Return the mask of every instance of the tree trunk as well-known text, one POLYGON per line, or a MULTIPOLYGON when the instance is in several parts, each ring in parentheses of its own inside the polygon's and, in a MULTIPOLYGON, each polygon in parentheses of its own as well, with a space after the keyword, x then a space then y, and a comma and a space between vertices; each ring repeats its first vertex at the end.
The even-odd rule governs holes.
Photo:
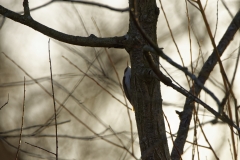
MULTIPOLYGON (((141 151, 142 159, 165 160, 171 159, 170 158, 165 129, 162 107, 162 102, 160 88, 160 82, 144 73, 149 73, 150 68, 144 57, 142 49, 144 45, 147 45, 147 43, 144 39, 139 31, 136 27, 134 21, 133 23, 133 18, 138 18, 139 22, 141 26, 152 40, 157 44, 156 28, 159 11, 158 7, 156 5, 156 1, 150 0, 136 0, 136 6, 134 6, 134 0, 129 1, 130 6, 130 10, 136 13, 134 17, 130 15, 130 19, 128 35, 132 43, 126 49, 130 56, 132 70, 131 85, 132 104, 134 106, 139 138, 140 147, 141 151)), ((152 55, 156 65, 159 65, 159 59, 156 55, 152 55)))

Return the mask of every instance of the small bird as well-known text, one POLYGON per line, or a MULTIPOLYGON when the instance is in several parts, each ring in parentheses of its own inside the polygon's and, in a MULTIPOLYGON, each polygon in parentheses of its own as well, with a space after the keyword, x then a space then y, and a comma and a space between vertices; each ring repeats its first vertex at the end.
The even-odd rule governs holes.
POLYGON ((131 87, 130 89, 131 77, 131 67, 129 66, 127 66, 124 71, 124 74, 122 82, 124 91, 127 98, 130 103, 132 104, 131 99, 131 95, 130 97, 131 93, 130 91, 131 87))

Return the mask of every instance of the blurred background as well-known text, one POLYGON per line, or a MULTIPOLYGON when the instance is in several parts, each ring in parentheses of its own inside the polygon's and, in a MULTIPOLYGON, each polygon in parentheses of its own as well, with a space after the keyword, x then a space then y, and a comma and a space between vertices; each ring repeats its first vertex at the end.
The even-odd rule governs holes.
MULTIPOLYGON (((50 48, 54 89, 56 101, 56 107, 59 108, 57 118, 58 125, 59 159, 71 160, 76 159, 135 159, 129 152, 134 152, 135 157, 140 158, 140 152, 134 110, 128 113, 120 85, 125 67, 130 61, 127 52, 123 49, 81 47, 60 42, 48 37, 26 26, 0 16, 0 70, 0 106, 8 102, 0 111, 0 159, 14 159, 16 155, 22 121, 22 116, 24 93, 24 76, 26 86, 24 119, 21 148, 18 158, 23 160, 54 159, 54 155, 34 146, 40 147, 55 153, 55 138, 54 111, 50 75, 49 50, 50 48), (64 56, 83 71, 82 72, 62 57, 64 56), (65 106, 70 112, 66 111, 61 105, 65 106), (131 139, 135 139, 133 145, 131 139), (102 136, 103 140, 98 135, 102 136)), ((163 47, 166 54, 179 64, 183 64, 190 69, 190 65, 195 66, 194 74, 197 75, 206 60, 213 50, 207 31, 200 12, 191 4, 187 3, 190 22, 190 30, 191 44, 189 38, 188 19, 185 1, 161 1, 176 44, 174 43, 161 7, 159 1, 156 1, 160 10, 157 30, 159 47, 163 47)), ((68 2, 55 2, 30 12, 33 19, 51 28, 64 33, 77 36, 87 36, 93 34, 99 37, 111 37, 125 35, 128 30, 129 17, 128 12, 117 12, 101 7, 68 2)), ((229 159, 232 155, 231 131, 227 125, 220 122, 216 124, 210 122, 215 118, 200 105, 198 115, 206 135, 213 148, 220 159, 229 159)), ((240 7, 240 2, 236 0, 217 0, 213 1, 202 1, 212 32, 215 36, 216 45, 224 34, 232 19, 231 13, 234 17, 240 7)), ((174 134, 178 131, 179 119, 174 110, 181 111, 185 101, 185 97, 161 83, 162 97, 164 104, 163 109, 174 134)), ((239 50, 239 32, 228 47, 221 58, 227 74, 231 81, 239 50)), ((219 68, 217 64, 205 86, 213 92, 221 100, 225 93, 219 68)), ((174 79, 186 89, 190 90, 184 74, 161 58, 160 63, 174 79)), ((212 151, 207 148, 201 147, 194 151, 191 143, 186 143, 183 159, 190 159, 192 152, 199 153, 200 159, 215 159, 212 151)), ((14 0, 0 0, 0 5, 15 12, 23 12, 22 1, 14 0)), ((128 8, 128 0, 115 1, 107 0, 94 1, 117 8, 128 8)), ((216 110, 218 110, 216 103, 203 91, 199 97, 216 110)), ((237 72, 233 89, 236 97, 240 96, 239 88, 240 74, 237 72)), ((197 127, 197 140, 199 145, 208 146, 200 129, 197 127)), ((50 2, 46 0, 39 1, 29 0, 30 9, 50 2)), ((187 140, 193 142, 194 137, 193 122, 187 140)), ((167 133, 170 151, 172 148, 172 142, 169 134, 167 133)), ((166 131, 170 130, 166 122, 166 131)), ((239 145, 237 139, 235 146, 239 145)))

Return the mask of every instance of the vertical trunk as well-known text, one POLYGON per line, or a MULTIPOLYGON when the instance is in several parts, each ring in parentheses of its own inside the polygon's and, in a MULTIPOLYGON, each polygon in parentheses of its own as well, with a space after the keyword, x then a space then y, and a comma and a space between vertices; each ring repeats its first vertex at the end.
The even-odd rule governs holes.
MULTIPOLYGON (((130 55, 132 70, 131 87, 132 103, 135 109, 135 113, 139 137, 142 159, 166 160, 170 160, 169 152, 166 135, 162 107, 162 102, 160 90, 160 82, 154 79, 142 74, 145 69, 150 69, 143 55, 142 48, 145 44, 147 44, 136 27, 133 21, 134 16, 133 18, 130 14, 130 22, 128 34, 128 38, 130 38, 132 43, 126 49, 130 55)), ((156 42, 156 29, 157 21, 159 13, 159 9, 157 8, 155 0, 136 0, 137 4, 135 10, 138 12, 137 17, 141 26, 154 42, 156 42)), ((130 9, 134 8, 134 0, 129 0, 130 9)), ((159 58, 153 55, 155 63, 159 65, 159 58)))

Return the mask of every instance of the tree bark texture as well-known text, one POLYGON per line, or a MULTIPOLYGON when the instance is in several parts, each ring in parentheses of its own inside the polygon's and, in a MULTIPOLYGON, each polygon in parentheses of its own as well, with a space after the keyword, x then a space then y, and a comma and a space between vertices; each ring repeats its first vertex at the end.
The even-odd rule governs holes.
MULTIPOLYGON (((131 12, 136 14, 130 14, 130 18, 129 29, 127 38, 131 39, 131 42, 126 49, 130 56, 132 70, 131 83, 131 89, 132 103, 134 107, 139 137, 140 147, 141 151, 142 159, 155 160, 159 159, 164 160, 170 159, 170 158, 165 129, 162 107, 162 102, 160 88, 160 82, 156 79, 149 76, 145 73, 149 73, 150 68, 144 56, 142 49, 144 45, 148 44, 139 31, 134 23, 133 18, 137 18, 141 26, 152 40, 157 44, 156 27, 159 13, 159 9, 156 5, 156 1, 150 0, 129 0, 130 9, 130 13, 131 12)), ((158 56, 152 55, 156 65, 159 65, 159 60, 158 56)))

